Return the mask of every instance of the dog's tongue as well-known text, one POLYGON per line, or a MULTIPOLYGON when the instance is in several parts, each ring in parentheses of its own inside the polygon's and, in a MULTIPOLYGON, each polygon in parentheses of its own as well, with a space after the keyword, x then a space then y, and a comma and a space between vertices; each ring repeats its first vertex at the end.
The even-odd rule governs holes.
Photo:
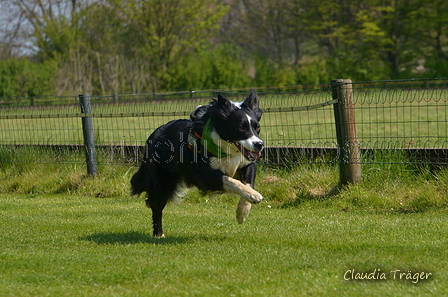
POLYGON ((237 143, 235 143, 235 144, 240 151, 241 152, 242 152, 246 159, 250 160, 248 161, 253 161, 260 158, 261 156, 261 152, 254 152, 249 150, 245 148, 241 145, 237 143))
POLYGON ((244 149, 244 154, 247 159, 251 160, 255 160, 260 158, 261 156, 261 152, 253 152, 246 149, 244 149))

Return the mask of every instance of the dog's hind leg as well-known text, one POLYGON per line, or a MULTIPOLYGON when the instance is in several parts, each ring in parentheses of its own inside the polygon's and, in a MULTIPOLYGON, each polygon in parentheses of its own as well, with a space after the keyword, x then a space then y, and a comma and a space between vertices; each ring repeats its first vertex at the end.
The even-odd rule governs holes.
POLYGON ((164 234, 162 226, 162 216, 163 210, 167 203, 169 199, 173 197, 178 185, 178 179, 172 176, 166 176, 163 174, 159 174, 156 179, 152 179, 147 181, 148 189, 147 188, 148 197, 146 201, 147 206, 151 208, 152 212, 153 230, 153 235, 160 238, 164 237, 164 234))
POLYGON ((146 201, 147 206, 151 208, 152 212, 153 231, 153 235, 156 237, 163 238, 164 236, 162 225, 162 216, 163 210, 167 202, 167 199, 153 197, 154 192, 152 194, 148 194, 148 197, 146 201))

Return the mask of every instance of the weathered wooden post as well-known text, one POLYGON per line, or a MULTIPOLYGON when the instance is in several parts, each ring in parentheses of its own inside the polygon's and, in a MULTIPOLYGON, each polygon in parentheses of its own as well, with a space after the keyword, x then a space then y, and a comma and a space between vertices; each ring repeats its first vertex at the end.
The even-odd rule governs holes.
POLYGON ((90 94, 82 94, 78 96, 79 98, 82 116, 82 126, 86 156, 87 170, 88 174, 94 177, 98 174, 97 167, 96 152, 94 142, 94 131, 92 117, 92 111, 90 103, 90 94))
POLYGON ((333 99, 337 99, 338 103, 334 104, 334 112, 336 128, 340 170, 340 180, 341 184, 345 185, 349 183, 355 183, 360 182, 361 178, 360 150, 356 130, 356 126, 353 99, 353 94, 352 81, 348 79, 331 80, 332 94, 333 99))

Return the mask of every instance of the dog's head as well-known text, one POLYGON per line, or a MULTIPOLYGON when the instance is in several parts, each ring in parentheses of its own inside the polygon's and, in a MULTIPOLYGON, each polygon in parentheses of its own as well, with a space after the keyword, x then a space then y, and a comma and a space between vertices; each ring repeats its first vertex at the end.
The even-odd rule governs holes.
POLYGON ((211 132, 211 138, 215 144, 221 147, 225 151, 230 151, 230 154, 241 153, 250 161, 260 158, 264 144, 263 140, 259 137, 260 131, 260 127, 259 122, 262 115, 262 111, 259 107, 258 101, 258 97, 254 89, 251 89, 250 93, 243 102, 233 102, 219 94, 216 101, 212 102, 206 112, 210 120, 211 132))

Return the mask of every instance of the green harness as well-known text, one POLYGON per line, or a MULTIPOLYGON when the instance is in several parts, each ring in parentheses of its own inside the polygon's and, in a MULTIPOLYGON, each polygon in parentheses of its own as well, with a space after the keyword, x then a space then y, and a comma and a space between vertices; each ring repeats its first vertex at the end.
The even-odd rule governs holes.
POLYGON ((227 153, 222 151, 222 148, 214 143, 211 137, 211 121, 212 120, 208 119, 204 127, 202 135, 201 142, 202 145, 208 152, 217 157, 222 158, 229 156, 227 153))

